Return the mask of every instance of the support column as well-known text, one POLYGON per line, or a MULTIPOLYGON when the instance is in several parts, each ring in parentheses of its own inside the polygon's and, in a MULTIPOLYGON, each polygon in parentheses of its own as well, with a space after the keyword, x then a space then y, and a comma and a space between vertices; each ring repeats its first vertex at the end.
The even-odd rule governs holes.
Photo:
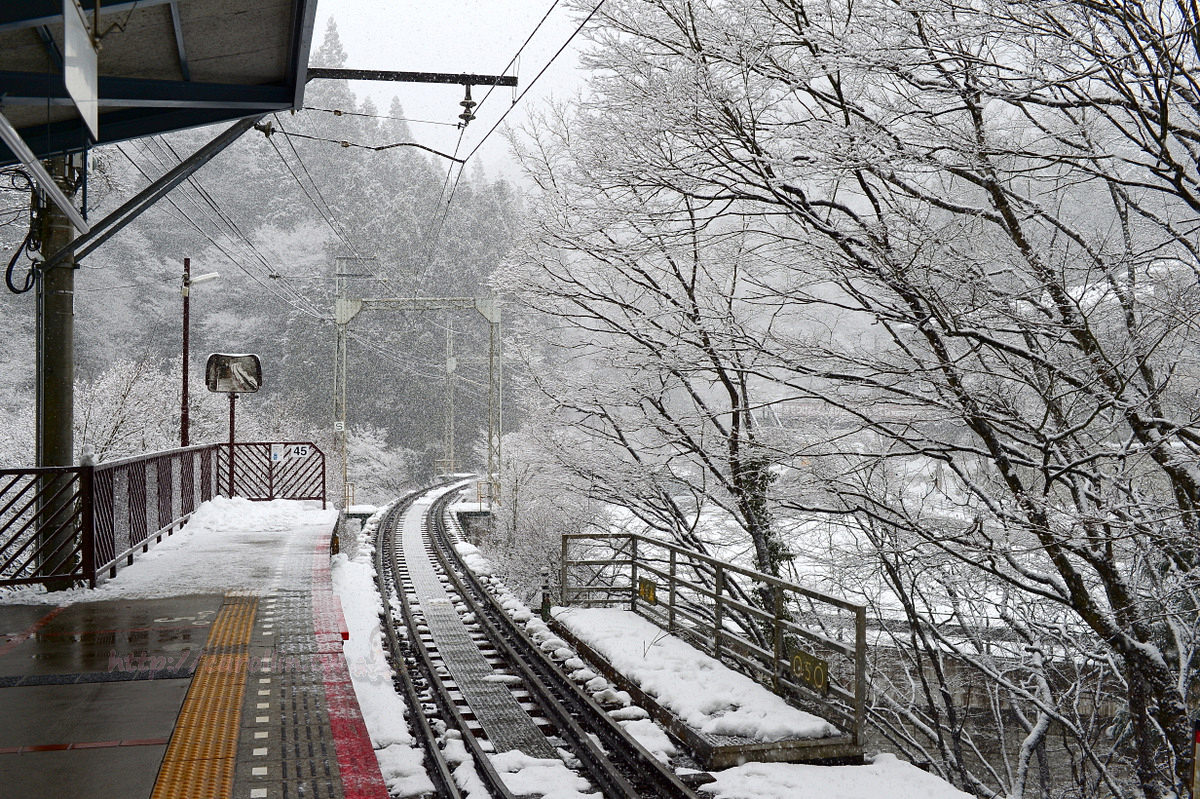
POLYGON ((180 417, 180 447, 189 447, 189 382, 190 292, 191 277, 190 270, 190 258, 183 258, 182 295, 182 360, 181 365, 182 371, 180 417))
MULTIPOLYGON (((74 336, 74 294, 75 264, 72 252, 59 263, 40 272, 36 287, 36 466, 74 466, 73 432, 74 336)), ((66 477, 43 477, 40 487, 38 537, 38 574, 46 576, 73 572, 78 563, 74 538, 79 531, 69 521, 73 511, 73 494, 59 485, 66 477)), ((39 201, 37 222, 42 254, 64 251, 75 237, 75 229, 64 211, 51 201, 39 201)), ((56 183, 69 197, 72 193, 71 166, 66 157, 60 156, 46 161, 46 168, 56 183)), ((62 590, 72 587, 71 581, 62 577, 43 581, 48 590, 62 590)))
MULTIPOLYGON (((75 262, 71 256, 61 263, 43 271, 37 285, 36 335, 37 339, 37 466, 73 466, 74 300, 75 262)), ((40 206, 41 253, 55 253, 69 245, 76 233, 68 217, 52 202, 40 206)), ((67 158, 59 156, 46 162, 48 171, 66 194, 70 192, 67 158)))

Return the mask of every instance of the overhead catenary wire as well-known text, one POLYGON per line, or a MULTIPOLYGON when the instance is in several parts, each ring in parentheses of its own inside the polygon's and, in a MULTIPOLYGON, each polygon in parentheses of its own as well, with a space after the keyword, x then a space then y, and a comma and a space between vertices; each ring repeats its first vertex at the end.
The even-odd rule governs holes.
MULTIPOLYGON (((323 321, 328 319, 327 315, 323 314, 311 307, 304 307, 295 300, 282 294, 271 286, 270 282, 266 282, 246 269, 241 260, 231 253, 179 206, 171 196, 164 197, 169 206, 174 209, 180 218, 199 233, 231 263, 266 290, 271 295, 304 314, 323 321)), ((151 176, 128 154, 120 144, 115 144, 116 148, 146 180, 152 180, 151 176)))
MULTIPOLYGON (((397 355, 395 350, 377 342, 349 328, 346 336, 382 359, 400 367, 405 374, 424 379, 437 379, 445 376, 444 370, 417 369, 411 357, 397 355)), ((456 373, 458 378, 463 381, 484 388, 486 384, 467 377, 460 373, 456 373)))
MULTIPOLYGON (((273 140, 271 135, 267 133, 266 137, 287 169, 318 212, 350 252, 357 257, 361 257, 357 249, 337 220, 336 215, 332 207, 321 191, 299 152, 290 139, 286 139, 297 162, 307 178, 320 203, 311 194, 287 161, 279 147, 273 140)), ((283 127, 277 115, 273 116, 280 131, 286 136, 287 132, 283 127)))
MULTIPOLYGON (((462 146, 464 129, 460 127, 460 132, 453 156, 447 156, 453 160, 443 183, 437 226, 432 232, 430 254, 436 246, 461 180, 463 166, 474 156, 500 125, 511 111, 528 93, 604 4, 602 0, 556 52, 525 89, 521 92, 465 158, 457 159, 462 146), (458 166, 458 173, 454 174, 454 166, 458 166)), ((301 312, 318 319, 327 320, 327 316, 315 310, 307 298, 290 287, 286 287, 295 297, 295 300, 273 289, 270 282, 265 282, 247 268, 176 203, 167 197, 170 205, 180 216, 244 273, 270 293, 301 312)), ((245 249, 272 274, 278 272, 236 222, 220 206, 206 189, 192 176, 187 182, 195 192, 233 234, 229 237, 245 249)), ((353 247, 336 223, 332 209, 325 200, 291 140, 290 135, 305 137, 301 134, 289 134, 280 123, 280 131, 285 134, 300 166, 320 200, 315 199, 274 142, 270 142, 277 154, 310 201, 342 241, 354 252, 353 247), (326 210, 320 207, 323 202, 326 210)), ((555 0, 510 61, 505 71, 517 62, 525 49, 559 3, 555 0)), ((118 151, 148 179, 149 177, 129 154, 118 146, 118 151)), ((157 145, 168 149, 177 161, 182 160, 167 141, 157 145)), ((487 101, 495 87, 489 88, 480 102, 480 107, 487 101)), ((360 146, 374 150, 388 149, 397 145, 375 147, 360 146)), ((443 154, 420 145, 414 145, 438 154, 447 157, 443 154)), ((355 340, 365 344, 361 337, 356 335, 355 340)), ((104 287, 111 291, 121 287, 104 287)), ((193 198, 193 204, 200 208, 193 198)))
MULTIPOLYGON (((234 234, 231 238, 250 253, 266 270, 267 276, 278 272, 277 266, 271 263, 235 221, 219 205, 212 196, 194 176, 188 177, 188 183, 205 202, 205 203, 234 234)), ((324 318, 307 297, 288 285, 286 289, 299 301, 309 306, 309 312, 320 318, 324 318)), ((163 140, 154 142, 166 148, 177 162, 182 160, 169 142, 163 140)), ((235 262, 239 268, 261 285, 266 285, 256 276, 249 272, 241 262, 235 262)), ((193 204, 205 213, 204 208, 193 200, 193 204)))
POLYGON ((463 161, 469 161, 502 123, 509 113, 522 100, 556 60, 570 45, 605 4, 606 0, 600 0, 597 4, 528 84, 483 137, 467 155, 463 161))
MULTIPOLYGON (((241 229, 236 220, 225 211, 215 200, 207 189, 202 185, 194 173, 188 177, 187 181, 224 224, 235 233, 235 239, 245 243, 255 258, 267 269, 268 273, 275 271, 274 267, 249 236, 241 229)), ((181 163, 183 159, 169 142, 159 136, 151 140, 167 149, 176 162, 181 163)))
MULTIPOLYGON (((523 51, 530 43, 558 5, 559 0, 553 0, 539 21, 500 73, 505 75, 514 65, 518 64, 523 51)), ((476 113, 481 109, 496 88, 494 84, 489 86, 487 90, 475 109, 476 113)), ((513 106, 518 102, 520 98, 514 98, 513 106)))
MULTIPOLYGON (((448 197, 446 197, 444 184, 442 196, 439 200, 441 213, 436 227, 433 232, 429 250, 431 258, 435 251, 443 227, 447 218, 465 166, 503 122, 507 116, 522 100, 556 60, 570 45, 600 10, 606 0, 600 0, 597 4, 520 93, 480 140, 462 160, 448 197)), ((555 0, 529 36, 521 46, 505 68, 506 72, 520 57, 522 52, 558 4, 555 0)), ((475 112, 484 104, 495 87, 491 86, 480 102, 475 112)), ((453 165, 446 175, 448 184, 453 165)), ((460 147, 456 146, 455 155, 457 155, 460 147)), ((460 134, 459 146, 463 140, 460 134)))

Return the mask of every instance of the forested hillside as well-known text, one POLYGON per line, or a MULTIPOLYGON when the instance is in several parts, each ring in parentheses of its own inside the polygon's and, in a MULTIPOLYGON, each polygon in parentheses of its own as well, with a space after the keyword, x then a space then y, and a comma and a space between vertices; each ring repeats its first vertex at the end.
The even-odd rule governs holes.
MULTIPOLYGON (((358 297, 472 296, 488 292, 485 281, 510 244, 519 201, 507 183, 490 180, 478 163, 460 177, 449 161, 410 146, 366 149, 415 141, 398 99, 384 110, 356 98, 343 81, 315 81, 309 84, 303 112, 266 117, 262 130, 252 130, 84 261, 77 276, 77 450, 86 442, 104 459, 178 444, 182 259, 190 257, 192 275, 220 272, 220 279, 193 287, 191 300, 192 441, 220 440, 227 434, 224 398, 203 391, 203 363, 209 352, 255 352, 263 358, 264 384, 260 393, 239 403, 240 437, 312 437, 331 444, 335 273, 346 272, 345 294, 358 297)), ((460 461, 470 463, 487 422, 486 387, 487 326, 478 314, 463 312, 361 314, 350 327, 348 424, 365 457, 378 458, 385 444, 394 465, 423 474, 441 457, 447 328, 452 326, 459 373, 456 448, 460 461)), ((9 344, 0 358, 0 456, 7 463, 32 463, 33 292, 0 298, 0 333, 9 344)), ((88 215, 97 220, 213 137, 221 127, 100 147, 89 154, 88 215)), ((0 238, 9 253, 27 232, 29 195, 23 177, 9 169, 4 182, 0 238)), ((312 60, 316 66, 345 66, 345 55, 332 26, 312 60)), ((446 124, 457 122, 457 94, 447 88, 446 124)), ((19 284, 30 263, 24 255, 14 268, 19 284)))

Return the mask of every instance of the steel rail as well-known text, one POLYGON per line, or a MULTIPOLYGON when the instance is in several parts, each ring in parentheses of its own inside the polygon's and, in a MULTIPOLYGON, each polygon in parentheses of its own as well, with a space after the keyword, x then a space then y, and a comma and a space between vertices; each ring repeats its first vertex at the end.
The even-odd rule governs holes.
MULTIPOLYGON (((401 605, 402 621, 408 631, 405 662, 418 670, 430 689, 430 695, 447 722, 462 733, 461 741, 469 753, 489 795, 497 799, 519 799, 507 787, 451 697, 451 693, 442 680, 433 662, 433 658, 416 631, 420 623, 416 620, 404 586, 406 576, 399 557, 395 556, 395 542, 401 528, 400 523, 404 513, 391 513, 380 526, 381 535, 387 536, 388 573, 394 585, 401 605)), ((427 701, 418 696, 410 699, 410 708, 416 715, 427 701)), ((437 737, 427 725, 429 746, 438 751, 438 757, 445 762, 437 745, 437 737)), ((462 796, 451 778, 454 792, 450 796, 462 796)), ((389 627, 394 635, 394 622, 389 618, 389 627)), ((385 610, 390 603, 385 595, 385 610)), ((420 497, 414 497, 407 509, 420 497)))
MULTIPOLYGON (((375 533, 375 549, 374 558, 376 583, 384 613, 383 629, 395 677, 408 701, 410 721, 424 751, 428 774, 435 787, 435 796, 451 799, 462 799, 463 795, 454 780, 452 770, 438 745, 438 738, 425 714, 421 710, 425 702, 413 679, 409 665, 413 660, 407 653, 397 633, 392 611, 390 588, 394 586, 390 564, 394 562, 391 531, 395 528, 396 520, 402 517, 425 491, 417 490, 405 496, 394 505, 380 522, 375 533)), ((400 586, 394 585, 397 595, 403 595, 400 586)))
POLYGON ((558 725, 560 734, 570 738, 571 750, 585 767, 588 776, 603 789, 605 795, 644 799, 651 796, 669 799, 696 799, 696 795, 671 769, 660 762, 608 715, 595 699, 574 683, 512 620, 470 570, 465 567, 449 539, 445 524, 445 513, 452 494, 447 494, 432 504, 429 511, 428 533, 434 540, 434 551, 444 571, 473 612, 493 645, 502 651, 512 667, 516 668, 539 707, 558 725), (590 729, 585 730, 580 722, 585 718, 590 729), (589 733, 593 734, 602 742, 598 745, 589 733))

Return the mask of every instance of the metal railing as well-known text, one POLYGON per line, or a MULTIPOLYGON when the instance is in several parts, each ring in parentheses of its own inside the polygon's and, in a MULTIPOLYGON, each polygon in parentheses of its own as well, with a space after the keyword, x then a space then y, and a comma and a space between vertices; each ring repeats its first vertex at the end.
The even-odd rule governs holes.
POLYGON ((228 444, 216 445, 219 468, 220 492, 228 494, 230 480, 233 484, 232 495, 257 500, 285 499, 308 500, 320 500, 324 509, 326 502, 325 458, 323 452, 310 442, 255 442, 235 443, 233 453, 234 469, 230 469, 230 452, 228 444))
POLYGON ((820 716, 844 732, 849 751, 863 747, 867 700, 865 608, 772 576, 724 562, 666 542, 635 534, 563 534, 559 592, 562 605, 624 606, 760 682, 794 705, 820 716))
POLYGON ((89 584, 95 587, 96 575, 108 571, 109 577, 115 577, 120 560, 132 565, 136 549, 148 550, 151 537, 159 542, 184 524, 200 503, 209 500, 218 493, 215 465, 220 445, 202 445, 118 460, 93 467, 92 536, 84 531, 80 541, 92 540, 94 573, 88 575, 89 584))
POLYGON ((89 528, 93 517, 91 504, 93 467, 0 469, 0 576, 5 585, 73 583, 94 572, 94 563, 89 561, 93 551, 81 542, 91 537, 89 528))
POLYGON ((94 588, 100 575, 115 576, 120 563, 132 564, 136 550, 148 551, 151 539, 160 540, 182 526, 201 503, 219 494, 228 495, 231 481, 237 495, 253 500, 288 499, 320 500, 325 507, 325 455, 310 442, 257 442, 236 444, 230 469, 229 444, 202 445, 139 456, 93 466, 0 469, 0 588, 32 584, 62 587, 85 582, 94 588))

